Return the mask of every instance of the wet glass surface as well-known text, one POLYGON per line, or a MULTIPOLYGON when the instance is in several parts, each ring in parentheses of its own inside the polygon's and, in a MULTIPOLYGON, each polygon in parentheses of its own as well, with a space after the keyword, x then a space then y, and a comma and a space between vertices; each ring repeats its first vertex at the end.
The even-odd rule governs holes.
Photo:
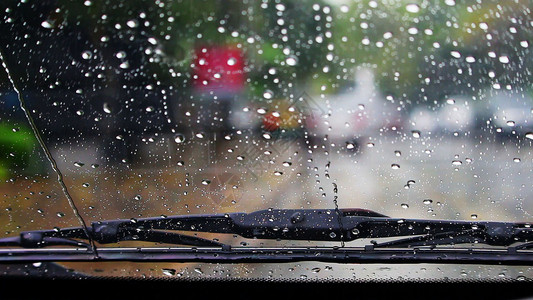
MULTIPOLYGON (((53 1, 7 0, 0 3, 0 49, 3 68, 0 73, 0 238, 28 230, 74 227, 95 221, 176 215, 248 212, 271 208, 364 208, 397 218, 530 222, 532 218, 533 106, 531 41, 533 21, 530 1, 251 1, 53 1)), ((197 264, 120 262, 116 263, 64 263, 69 268, 94 275, 166 277, 355 278, 528 278, 532 275, 529 267, 433 265, 350 265, 307 262, 286 264, 197 264)), ((340 246, 338 242, 252 240, 229 234, 201 234, 197 235, 241 247, 340 246)), ((130 241, 97 247, 161 247, 156 243, 130 241)), ((345 246, 363 245, 369 241, 353 241, 345 246)))

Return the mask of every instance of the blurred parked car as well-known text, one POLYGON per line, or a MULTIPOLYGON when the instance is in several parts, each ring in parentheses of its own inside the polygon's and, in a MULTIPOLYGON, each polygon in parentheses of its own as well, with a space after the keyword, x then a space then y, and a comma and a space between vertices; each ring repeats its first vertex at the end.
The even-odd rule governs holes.
POLYGON ((349 91, 328 98, 327 102, 320 102, 322 115, 307 119, 307 125, 313 138, 318 142, 326 137, 332 144, 346 146, 350 149, 355 149, 370 136, 378 134, 380 130, 386 130, 400 128, 402 121, 402 116, 391 101, 387 101, 378 89, 374 81, 374 75, 372 70, 364 68, 357 70, 355 81, 355 87, 349 91))
POLYGON ((496 132, 502 137, 508 137, 511 135, 517 135, 521 136, 529 132, 533 131, 533 115, 532 111, 533 105, 533 99, 524 93, 520 93, 508 91, 497 91, 492 93, 493 95, 488 98, 486 102, 487 104, 480 113, 484 115, 486 120, 490 120, 496 132))
POLYGON ((424 133, 443 134, 451 133, 456 134, 463 134, 471 132, 476 122, 476 110, 470 103, 468 98, 464 96, 452 96, 447 98, 443 104, 439 107, 428 108, 426 107, 417 107, 412 110, 409 116, 409 124, 408 129, 412 131, 419 131, 424 133))

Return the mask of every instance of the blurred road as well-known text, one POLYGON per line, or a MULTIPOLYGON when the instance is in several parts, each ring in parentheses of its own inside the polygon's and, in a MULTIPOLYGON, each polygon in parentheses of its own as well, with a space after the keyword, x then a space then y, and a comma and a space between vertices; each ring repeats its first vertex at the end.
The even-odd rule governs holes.
MULTIPOLYGON (((533 210, 532 195, 533 158, 530 141, 508 142, 504 145, 461 137, 424 134, 415 138, 409 133, 394 133, 362 142, 360 151, 356 152, 343 145, 333 145, 329 142, 308 148, 305 139, 276 140, 244 134, 217 141, 208 137, 199 137, 177 144, 173 137, 160 137, 141 146, 138 153, 138 161, 111 165, 101 160, 97 141, 88 141, 77 149, 61 147, 52 148, 71 194, 87 222, 102 219, 141 217, 176 214, 244 212, 268 208, 334 208, 334 196, 340 208, 362 207, 395 217, 441 219, 530 221, 533 210)), ((41 178, 21 177, 0 186, 3 195, 1 223, 5 236, 21 230, 78 225, 53 175, 41 178)), ((246 276, 285 276, 384 277, 402 273, 407 277, 458 276, 492 276, 494 272, 516 277, 529 272, 529 268, 481 267, 474 266, 462 267, 460 272, 449 266, 335 266, 340 271, 327 273, 328 264, 302 263, 284 267, 239 265, 238 269, 230 266, 225 271, 246 276)), ((202 276, 207 273, 221 275, 216 270, 225 267, 202 265, 203 271, 194 270, 199 266, 187 264, 159 264, 182 270, 186 276, 202 276)), ((238 245, 312 245, 307 242, 258 241, 226 236, 222 241, 238 245)), ((168 267, 147 268, 141 264, 116 264, 113 270, 127 270, 133 274, 155 274, 168 267)), ((94 272, 94 265, 76 264, 85 271, 94 272)))

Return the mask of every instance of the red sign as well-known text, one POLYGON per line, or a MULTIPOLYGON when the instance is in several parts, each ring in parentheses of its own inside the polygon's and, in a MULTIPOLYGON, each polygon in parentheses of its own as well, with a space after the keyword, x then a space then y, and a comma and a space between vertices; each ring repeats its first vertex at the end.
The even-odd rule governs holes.
POLYGON ((196 49, 196 57, 194 63, 194 70, 195 76, 193 80, 194 87, 197 91, 204 92, 215 92, 215 95, 220 94, 238 93, 243 90, 245 81, 244 70, 244 59, 242 50, 234 47, 224 46, 209 46, 196 49))

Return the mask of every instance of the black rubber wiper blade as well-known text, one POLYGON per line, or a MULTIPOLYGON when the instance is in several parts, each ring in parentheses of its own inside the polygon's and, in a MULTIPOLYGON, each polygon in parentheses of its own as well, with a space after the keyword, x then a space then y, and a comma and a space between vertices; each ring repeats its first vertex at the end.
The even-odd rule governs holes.
MULTIPOLYGON (((239 235, 246 238, 265 239, 323 241, 352 241, 358 239, 400 237, 400 239, 380 244, 374 243, 371 247, 415 247, 433 245, 448 245, 460 243, 479 243, 496 246, 509 246, 516 243, 527 243, 533 240, 533 230, 528 223, 411 219, 392 218, 369 210, 359 209, 269 209, 248 213, 166 216, 151 218, 116 220, 94 222, 88 229, 92 239, 99 244, 106 244, 132 240, 189 245, 203 247, 230 247, 216 241, 171 231, 187 231, 213 233, 226 233, 239 235)), ((51 245, 75 245, 79 239, 88 240, 84 230, 80 227, 76 228, 22 232, 18 239, 10 238, 0 239, 0 246, 11 246, 16 245, 26 248, 36 248, 51 245)))
POLYGON ((276 248, 254 247, 233 247, 226 249, 218 247, 166 247, 162 248, 154 247, 142 247, 126 248, 104 247, 99 249, 99 256, 95 257, 89 249, 71 248, 27 249, 23 248, 9 249, 0 249, 0 263, 41 262, 83 262, 106 261, 159 262, 167 262, 186 263, 190 262, 215 263, 276 263, 309 261, 339 263, 374 263, 397 264, 430 263, 449 264, 517 265, 526 266, 533 266, 533 251, 529 250, 510 251, 509 249, 461 248, 443 248, 439 249, 421 248, 410 249, 355 247, 287 247, 276 248))

